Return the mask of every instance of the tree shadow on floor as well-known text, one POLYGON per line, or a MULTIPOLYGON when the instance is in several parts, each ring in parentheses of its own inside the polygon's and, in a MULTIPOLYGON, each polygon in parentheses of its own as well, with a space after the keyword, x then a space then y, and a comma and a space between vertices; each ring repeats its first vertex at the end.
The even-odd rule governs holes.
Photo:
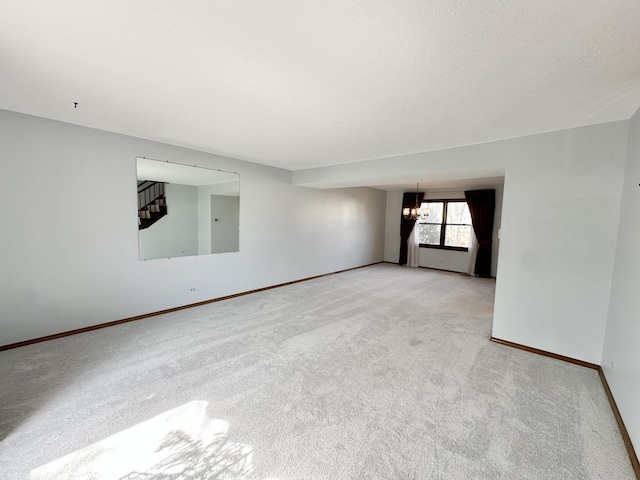
POLYGON ((135 471, 124 476, 119 480, 175 480, 200 479, 223 480, 255 480, 252 458, 253 450, 250 446, 228 441, 225 435, 219 434, 209 443, 194 439, 182 431, 172 431, 166 437, 158 449, 158 453, 168 455, 159 462, 143 472, 135 471))

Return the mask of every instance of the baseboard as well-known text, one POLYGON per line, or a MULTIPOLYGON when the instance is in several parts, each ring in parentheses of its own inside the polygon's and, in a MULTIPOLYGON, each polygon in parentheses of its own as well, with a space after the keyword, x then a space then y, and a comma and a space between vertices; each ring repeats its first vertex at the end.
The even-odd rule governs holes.
POLYGON ((305 278, 261 288, 247 291, 194 303, 167 309, 127 318, 72 330, 6 345, 0 346, 0 351, 3 351, 34 344, 91 331, 118 325, 173 312, 217 302, 251 294, 265 291, 315 279, 384 263, 382 261, 369 264, 305 278))
POLYGON ((591 363, 565 356, 528 346, 504 340, 494 337, 490 337, 490 341, 497 343, 544 356, 567 362, 596 370, 600 369, 599 365, 591 363))
POLYGON ((419 268, 436 271, 449 273, 453 273, 455 274, 469 276, 468 273, 464 272, 450 270, 446 269, 442 269, 433 267, 419 266, 419 268))
MULTIPOLYGON (((426 269, 431 270, 445 272, 458 274, 463 275, 469 275, 465 272, 453 271, 451 270, 435 268, 433 267, 419 266, 418 268, 426 269)), ((401 265, 397 262, 393 262, 386 261, 382 262, 385 263, 395 265, 401 265)), ((405 266, 407 265, 402 265, 405 266)))
POLYGON ((497 343, 529 352, 545 356, 577 365, 597 370, 602 384, 608 399, 615 418, 631 463, 637 479, 640 480, 640 463, 627 430, 605 376, 604 372, 601 366, 580 360, 527 346, 504 340, 493 337, 489 337, 491 341, 497 343))
POLYGON ((640 480, 640 462, 636 453, 633 445, 612 393, 610 389, 603 369, 599 366, 598 370, 599 376, 607 396, 620 431, 637 479, 640 480))

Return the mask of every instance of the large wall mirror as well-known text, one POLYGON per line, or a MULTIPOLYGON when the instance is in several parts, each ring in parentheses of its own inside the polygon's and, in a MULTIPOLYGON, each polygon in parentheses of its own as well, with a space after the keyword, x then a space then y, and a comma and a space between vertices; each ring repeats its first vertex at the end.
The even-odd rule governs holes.
POLYGON ((143 260, 231 252, 237 252, 239 248, 239 208, 240 190, 238 174, 189 165, 138 157, 137 163, 138 215, 139 241, 139 258, 143 260))

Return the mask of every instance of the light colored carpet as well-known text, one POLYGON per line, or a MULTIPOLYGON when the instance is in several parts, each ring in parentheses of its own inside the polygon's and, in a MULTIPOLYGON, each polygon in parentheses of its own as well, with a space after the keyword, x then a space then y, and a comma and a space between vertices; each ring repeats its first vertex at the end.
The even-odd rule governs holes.
POLYGON ((0 353, 0 478, 7 479, 266 479, 634 479, 631 466, 596 371, 489 342, 495 281, 461 275, 382 264, 144 320, 0 353))

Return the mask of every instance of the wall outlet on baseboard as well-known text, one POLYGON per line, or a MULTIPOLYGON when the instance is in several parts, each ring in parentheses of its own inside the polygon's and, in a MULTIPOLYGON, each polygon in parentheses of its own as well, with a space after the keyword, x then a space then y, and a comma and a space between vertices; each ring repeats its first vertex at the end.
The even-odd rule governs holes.
POLYGON ((189 291, 191 292, 195 292, 196 291, 196 287, 191 287, 189 291))

